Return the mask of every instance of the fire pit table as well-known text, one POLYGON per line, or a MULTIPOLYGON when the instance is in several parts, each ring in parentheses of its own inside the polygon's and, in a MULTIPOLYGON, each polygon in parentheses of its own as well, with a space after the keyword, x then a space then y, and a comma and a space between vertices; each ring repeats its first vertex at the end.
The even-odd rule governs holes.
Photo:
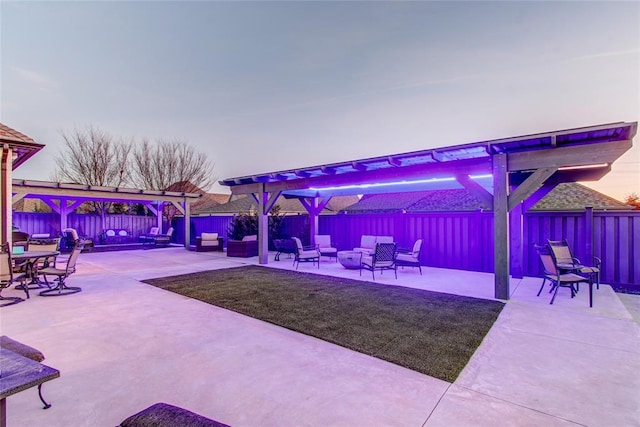
POLYGON ((337 254, 337 258, 340 263, 344 268, 349 269, 361 269, 362 254, 361 252, 353 251, 339 251, 337 254))

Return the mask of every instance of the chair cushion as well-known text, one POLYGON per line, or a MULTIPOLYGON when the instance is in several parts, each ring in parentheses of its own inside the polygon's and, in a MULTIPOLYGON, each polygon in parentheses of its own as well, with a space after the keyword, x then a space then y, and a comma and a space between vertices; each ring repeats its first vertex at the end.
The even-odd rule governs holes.
POLYGON ((244 237, 243 237, 242 241, 257 241, 257 235, 248 235, 244 237))
POLYGON ((202 240, 200 244, 201 246, 205 247, 218 246, 219 243, 217 239, 215 240, 202 240))
POLYGON ((316 235, 315 237, 315 241, 316 245, 320 248, 331 248, 331 236, 329 235, 316 235))
POLYGON ((15 341, 7 336, 2 335, 4 336, 0 336, 0 347, 14 352, 37 362, 42 362, 45 358, 42 352, 34 348, 19 342, 15 341))
POLYGON ((396 261, 413 262, 418 262, 416 258, 411 254, 402 253, 398 253, 396 256, 396 261))
POLYGON ((120 427, 173 427, 177 426, 184 427, 230 427, 227 425, 210 419, 182 408, 164 403, 157 403, 129 417, 120 423, 120 427))
POLYGON ((394 242, 393 237, 394 236, 377 236, 376 239, 376 243, 392 243, 394 242))
POLYGON ((369 248, 373 249, 375 245, 376 241, 376 236, 366 235, 361 236, 361 241, 360 248, 369 248))
POLYGON ((206 241, 215 241, 217 246, 218 233, 212 233, 204 232, 202 233, 201 234, 201 238, 203 243, 206 241))

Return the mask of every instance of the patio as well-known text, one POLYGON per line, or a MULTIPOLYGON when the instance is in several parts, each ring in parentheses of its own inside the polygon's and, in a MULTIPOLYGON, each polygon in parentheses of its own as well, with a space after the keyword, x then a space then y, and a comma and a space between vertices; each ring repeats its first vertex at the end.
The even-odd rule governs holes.
MULTIPOLYGON (((181 248, 81 254, 78 272, 69 279, 69 284, 83 287, 82 293, 59 298, 32 297, 29 301, 1 310, 2 333, 41 350, 46 356, 45 364, 61 370, 61 377, 42 387, 53 408, 42 411, 35 388, 8 398, 8 425, 91 426, 114 426, 129 415, 162 400, 234 426, 367 425, 427 426, 472 425, 640 425, 640 336, 638 296, 615 294, 607 284, 595 291, 594 308, 589 309, 587 292, 583 290, 572 300, 563 288, 552 307, 546 293, 536 298, 541 279, 528 277, 510 281, 511 297, 498 320, 457 380, 452 384, 328 343, 141 283, 142 279, 258 263, 258 257, 239 259, 215 252, 188 252, 181 248)), ((416 269, 399 270, 397 280, 389 273, 376 282, 493 299, 494 274, 423 267, 422 277, 416 269)), ((302 264, 300 271, 359 279, 358 271, 343 269, 338 262, 323 260, 320 269, 302 264)), ((271 253, 268 267, 292 269, 292 259, 274 261, 271 253)), ((369 272, 363 272, 362 280, 370 280, 369 272)))

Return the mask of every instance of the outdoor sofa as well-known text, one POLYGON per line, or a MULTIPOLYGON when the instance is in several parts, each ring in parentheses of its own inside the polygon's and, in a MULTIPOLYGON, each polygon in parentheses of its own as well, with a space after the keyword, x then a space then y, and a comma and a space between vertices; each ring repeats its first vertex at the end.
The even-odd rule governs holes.
POLYGON ((250 235, 244 237, 241 241, 233 240, 229 240, 227 243, 227 257, 243 257, 245 258, 259 255, 258 254, 258 244, 257 235, 250 235))
POLYGON ((361 238, 360 246, 353 249, 352 251, 361 252, 365 255, 373 254, 375 250, 376 243, 393 243, 394 241, 393 236, 383 236, 363 235, 361 238))

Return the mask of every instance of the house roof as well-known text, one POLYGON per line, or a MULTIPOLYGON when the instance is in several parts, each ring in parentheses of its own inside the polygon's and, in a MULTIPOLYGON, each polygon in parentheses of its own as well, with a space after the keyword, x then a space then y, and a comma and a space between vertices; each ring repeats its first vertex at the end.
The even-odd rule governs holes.
POLYGON ((536 203, 531 210, 546 210, 544 211, 555 210, 561 211, 570 210, 583 210, 585 206, 590 206, 596 209, 609 209, 628 210, 633 209, 633 207, 604 194, 578 183, 563 183, 558 185, 545 197, 536 203))
MULTIPOLYGON (((247 196, 237 196, 237 198, 226 203, 211 206, 207 209, 198 210, 197 214, 230 214, 250 211, 255 210, 257 205, 253 197, 247 196)), ((308 214, 306 209, 297 198, 287 199, 281 196, 274 204, 279 205, 283 214, 308 214)), ((351 205, 358 200, 357 196, 339 196, 331 199, 325 208, 321 213, 328 213, 337 212, 346 206, 351 205)), ((195 214, 192 208, 192 213, 195 214)))
MULTIPOLYGON (((342 210, 345 212, 350 213, 417 212, 427 212, 448 211, 452 212, 486 210, 493 209, 485 204, 465 189, 455 189, 405 193, 390 193, 365 196, 357 203, 342 210)), ((532 207, 532 211, 550 211, 582 210, 587 206, 591 206, 597 209, 631 209, 633 208, 619 201, 578 183, 561 183, 536 204, 532 207)))
POLYGON ((212 193, 204 193, 201 199, 191 204, 191 214, 196 215, 203 213, 207 213, 216 206, 223 204, 228 202, 230 198, 230 194, 212 193))

